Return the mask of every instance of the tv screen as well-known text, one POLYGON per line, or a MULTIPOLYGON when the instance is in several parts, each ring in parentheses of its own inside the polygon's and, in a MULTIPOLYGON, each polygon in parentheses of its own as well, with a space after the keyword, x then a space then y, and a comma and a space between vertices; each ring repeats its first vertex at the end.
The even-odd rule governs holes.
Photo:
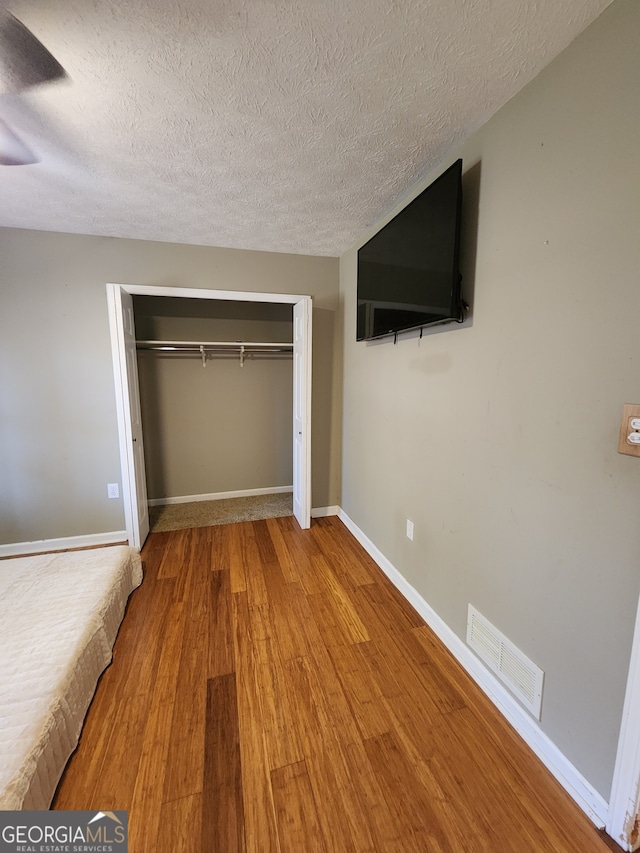
POLYGON ((463 320, 463 301, 461 295, 461 278, 458 267, 462 191, 461 186, 462 160, 458 160, 364 245, 358 253, 357 302, 357 340, 366 340, 393 334, 410 329, 463 320))

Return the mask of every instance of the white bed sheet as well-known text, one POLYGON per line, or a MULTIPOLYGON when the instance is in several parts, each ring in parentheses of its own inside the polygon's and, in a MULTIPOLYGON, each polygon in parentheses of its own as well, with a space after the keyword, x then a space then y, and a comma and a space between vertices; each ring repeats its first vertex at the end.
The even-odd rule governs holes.
POLYGON ((67 761, 77 744, 84 719, 101 673, 111 661, 113 644, 130 594, 143 580, 139 553, 126 545, 104 548, 16 558, 0 561, 0 809, 48 809, 67 761))

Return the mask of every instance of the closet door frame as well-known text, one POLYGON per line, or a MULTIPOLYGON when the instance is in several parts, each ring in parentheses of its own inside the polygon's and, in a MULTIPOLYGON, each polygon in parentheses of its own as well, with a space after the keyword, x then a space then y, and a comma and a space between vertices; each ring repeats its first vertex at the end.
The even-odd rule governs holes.
MULTIPOLYGON (((121 336, 117 332, 117 324, 114 320, 122 321, 118 314, 121 310, 122 294, 168 297, 177 298, 289 304, 297 307, 296 312, 302 311, 307 320, 304 325, 301 352, 301 368, 293 387, 293 411, 303 416, 296 421, 297 429, 302 421, 303 434, 302 453, 298 442, 298 463, 293 468, 299 472, 294 478, 293 493, 296 518, 302 529, 309 528, 311 523, 311 321, 312 300, 309 295, 266 293, 110 283, 106 284, 110 321, 111 345, 114 368, 116 402, 122 477, 122 492, 128 541, 131 546, 141 549, 144 540, 135 521, 140 515, 139 501, 144 499, 146 492, 137 481, 135 468, 131 464, 128 442, 132 432, 132 413, 129 389, 138 382, 128 383, 118 378, 127 376, 127 359, 121 336)), ((296 451, 296 443, 294 439, 294 455, 296 451)))

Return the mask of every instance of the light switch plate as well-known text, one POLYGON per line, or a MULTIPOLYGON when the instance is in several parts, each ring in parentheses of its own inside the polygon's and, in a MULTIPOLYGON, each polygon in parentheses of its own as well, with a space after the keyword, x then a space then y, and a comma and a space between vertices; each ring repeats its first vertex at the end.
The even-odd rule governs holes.
POLYGON ((640 418, 640 404, 625 404, 623 408, 623 414, 619 436, 618 453, 640 457, 640 444, 635 444, 629 441, 629 435, 635 432, 640 434, 640 430, 634 430, 631 424, 632 419, 640 418))

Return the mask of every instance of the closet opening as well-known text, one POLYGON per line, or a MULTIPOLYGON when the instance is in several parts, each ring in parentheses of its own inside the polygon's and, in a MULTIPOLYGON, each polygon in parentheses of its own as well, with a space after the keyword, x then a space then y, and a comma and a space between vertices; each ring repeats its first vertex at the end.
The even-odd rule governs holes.
POLYGON ((292 494, 292 513, 302 528, 310 527, 311 297, 299 295, 202 290, 135 285, 107 284, 126 526, 130 544, 140 548, 149 531, 149 508, 181 503, 203 503, 239 493, 292 494), (236 457, 236 479, 231 471, 236 457))
POLYGON ((170 298, 139 295, 133 297, 150 531, 163 531, 293 514, 293 436, 291 426, 293 407, 293 306, 289 304, 170 298))

